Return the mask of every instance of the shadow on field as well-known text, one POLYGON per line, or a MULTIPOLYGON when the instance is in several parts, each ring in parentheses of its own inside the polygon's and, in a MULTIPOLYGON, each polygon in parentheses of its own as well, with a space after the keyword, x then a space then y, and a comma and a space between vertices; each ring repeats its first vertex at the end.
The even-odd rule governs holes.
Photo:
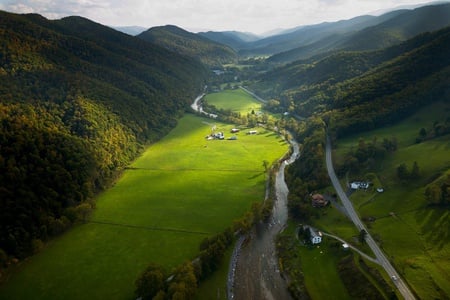
POLYGON ((248 177, 248 179, 254 179, 265 173, 266 172, 259 172, 257 173, 252 176, 248 177))
POLYGON ((447 208, 429 208, 427 209, 418 210, 416 214, 416 219, 419 224, 423 222, 421 226, 421 232, 423 232, 430 244, 434 245, 439 251, 449 242, 450 238, 450 228, 448 224, 450 223, 450 214, 447 208))

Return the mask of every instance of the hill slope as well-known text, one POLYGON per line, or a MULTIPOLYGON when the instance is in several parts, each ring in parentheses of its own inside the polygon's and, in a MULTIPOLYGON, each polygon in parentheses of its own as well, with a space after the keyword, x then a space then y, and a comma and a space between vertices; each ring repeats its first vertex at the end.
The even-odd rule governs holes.
POLYGON ((306 117, 328 111, 329 119, 339 134, 343 134, 365 130, 391 122, 398 118, 403 117, 418 107, 430 101, 448 99, 449 95, 450 61, 447 54, 450 49, 450 26, 437 32, 420 35, 400 45, 383 50, 368 52, 343 52, 313 61, 300 61, 275 70, 262 76, 262 81, 256 84, 253 88, 259 91, 267 90, 266 97, 278 97, 282 100, 290 100, 295 107, 294 112, 299 115, 306 117))
MULTIPOLYGON (((297 34, 304 30, 303 35, 307 37, 313 35, 309 40, 303 39, 296 40, 302 43, 295 47, 287 48, 282 52, 272 56, 268 61, 275 62, 289 62, 301 59, 306 59, 316 55, 339 50, 359 50, 357 51, 382 49, 402 42, 424 32, 432 31, 440 29, 450 25, 450 4, 441 4, 422 7, 411 10, 401 10, 388 13, 378 17, 362 17, 342 22, 341 26, 331 26, 329 28, 323 24, 323 28, 302 28, 297 34)), ((329 24, 331 25, 339 25, 339 22, 329 24)))
POLYGON ((0 199, 0 251, 18 257, 23 257, 40 248, 42 241, 65 230, 70 224, 87 213, 91 205, 80 205, 109 183, 116 171, 127 165, 146 144, 160 138, 174 126, 187 105, 202 87, 206 72, 202 65, 193 60, 83 18, 73 17, 50 21, 38 15, 18 15, 0 11, 0 145, 0 188, 2 195, 0 199))
POLYGON ((222 44, 215 42, 204 37, 184 30, 178 27, 170 25, 165 26, 154 27, 138 35, 138 37, 142 39, 158 45, 180 54, 195 58, 199 60, 203 63, 209 66, 219 66, 226 63, 231 63, 236 61, 237 55, 234 50, 222 44))

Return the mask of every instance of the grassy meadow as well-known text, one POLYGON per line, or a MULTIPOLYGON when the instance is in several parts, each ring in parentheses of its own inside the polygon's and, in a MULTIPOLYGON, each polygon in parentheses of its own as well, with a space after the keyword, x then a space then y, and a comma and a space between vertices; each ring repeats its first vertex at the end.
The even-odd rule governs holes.
POLYGON ((207 141, 205 137, 214 125, 227 136, 233 126, 188 114, 180 120, 178 126, 161 141, 149 147, 141 157, 131 164, 114 186, 100 195, 97 200, 97 208, 87 223, 75 227, 65 234, 49 243, 44 250, 20 265, 5 284, 0 287, 0 299, 133 299, 134 281, 150 262, 160 263, 169 270, 183 262, 195 258, 200 242, 206 237, 220 232, 241 216, 250 208, 251 202, 263 200, 266 175, 263 164, 264 160, 271 162, 281 157, 288 149, 288 145, 275 134, 259 129, 259 135, 237 134, 238 140, 217 140, 207 141))
POLYGON ((234 112, 239 112, 244 115, 248 113, 261 111, 262 104, 255 99, 245 91, 241 89, 237 89, 233 90, 225 90, 217 93, 213 93, 206 95, 205 100, 210 104, 222 109, 230 110, 234 112))
MULTIPOLYGON (((335 156, 336 160, 342 159, 345 152, 352 147, 356 147, 360 136, 367 141, 371 141, 376 137, 379 141, 385 138, 395 137, 398 142, 398 150, 384 159, 375 171, 376 181, 385 189, 384 193, 377 193, 373 187, 366 191, 356 191, 351 198, 362 217, 372 217, 376 220, 368 225, 370 230, 390 258, 396 268, 407 281, 418 297, 425 299, 441 299, 450 297, 450 235, 450 213, 448 208, 429 207, 424 194, 426 186, 434 180, 437 174, 450 174, 450 139, 449 135, 418 143, 414 142, 421 128, 431 128, 434 121, 444 121, 449 115, 450 105, 445 103, 436 103, 396 125, 338 141, 338 146, 335 156), (410 169, 415 161, 419 164, 420 178, 406 182, 399 180, 396 174, 396 168, 404 162, 410 169)), ((355 179, 355 174, 349 174, 349 180, 355 179)))

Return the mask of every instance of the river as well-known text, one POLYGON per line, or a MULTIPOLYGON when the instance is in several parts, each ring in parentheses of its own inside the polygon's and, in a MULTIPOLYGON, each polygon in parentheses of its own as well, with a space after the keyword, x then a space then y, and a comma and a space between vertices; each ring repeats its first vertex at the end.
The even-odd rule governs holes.
POLYGON ((275 187, 276 191, 276 198, 273 209, 271 222, 269 224, 263 223, 257 224, 251 233, 246 237, 245 241, 241 239, 237 244, 232 260, 231 264, 229 280, 232 280, 232 287, 229 291, 228 299, 257 299, 259 300, 292 299, 287 289, 287 283, 282 277, 278 268, 278 259, 276 255, 275 244, 275 239, 278 233, 285 227, 288 216, 287 202, 288 188, 284 179, 284 175, 285 167, 296 160, 299 155, 299 145, 294 141, 290 141, 293 151, 291 157, 282 163, 276 175, 275 187))

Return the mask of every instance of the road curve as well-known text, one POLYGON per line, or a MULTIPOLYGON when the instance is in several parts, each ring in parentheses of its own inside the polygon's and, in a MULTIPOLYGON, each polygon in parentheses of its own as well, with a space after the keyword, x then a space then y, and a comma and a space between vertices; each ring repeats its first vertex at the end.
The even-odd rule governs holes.
POLYGON ((373 262, 374 263, 379 264, 378 260, 374 259, 350 244, 341 238, 337 236, 323 232, 323 231, 320 232, 324 235, 340 241, 341 242, 347 244, 349 247, 350 248, 357 252, 362 256, 368 260, 373 262))
POLYGON ((373 252, 378 262, 385 270, 393 281, 395 285, 404 298, 404 299, 411 300, 416 298, 394 268, 386 256, 379 247, 374 240, 367 229, 362 222, 353 207, 345 192, 344 192, 340 183, 335 173, 332 162, 331 147, 329 136, 327 136, 326 147, 326 163, 328 174, 333 185, 347 212, 347 215, 359 230, 364 230, 367 232, 366 237, 366 242, 373 252))

